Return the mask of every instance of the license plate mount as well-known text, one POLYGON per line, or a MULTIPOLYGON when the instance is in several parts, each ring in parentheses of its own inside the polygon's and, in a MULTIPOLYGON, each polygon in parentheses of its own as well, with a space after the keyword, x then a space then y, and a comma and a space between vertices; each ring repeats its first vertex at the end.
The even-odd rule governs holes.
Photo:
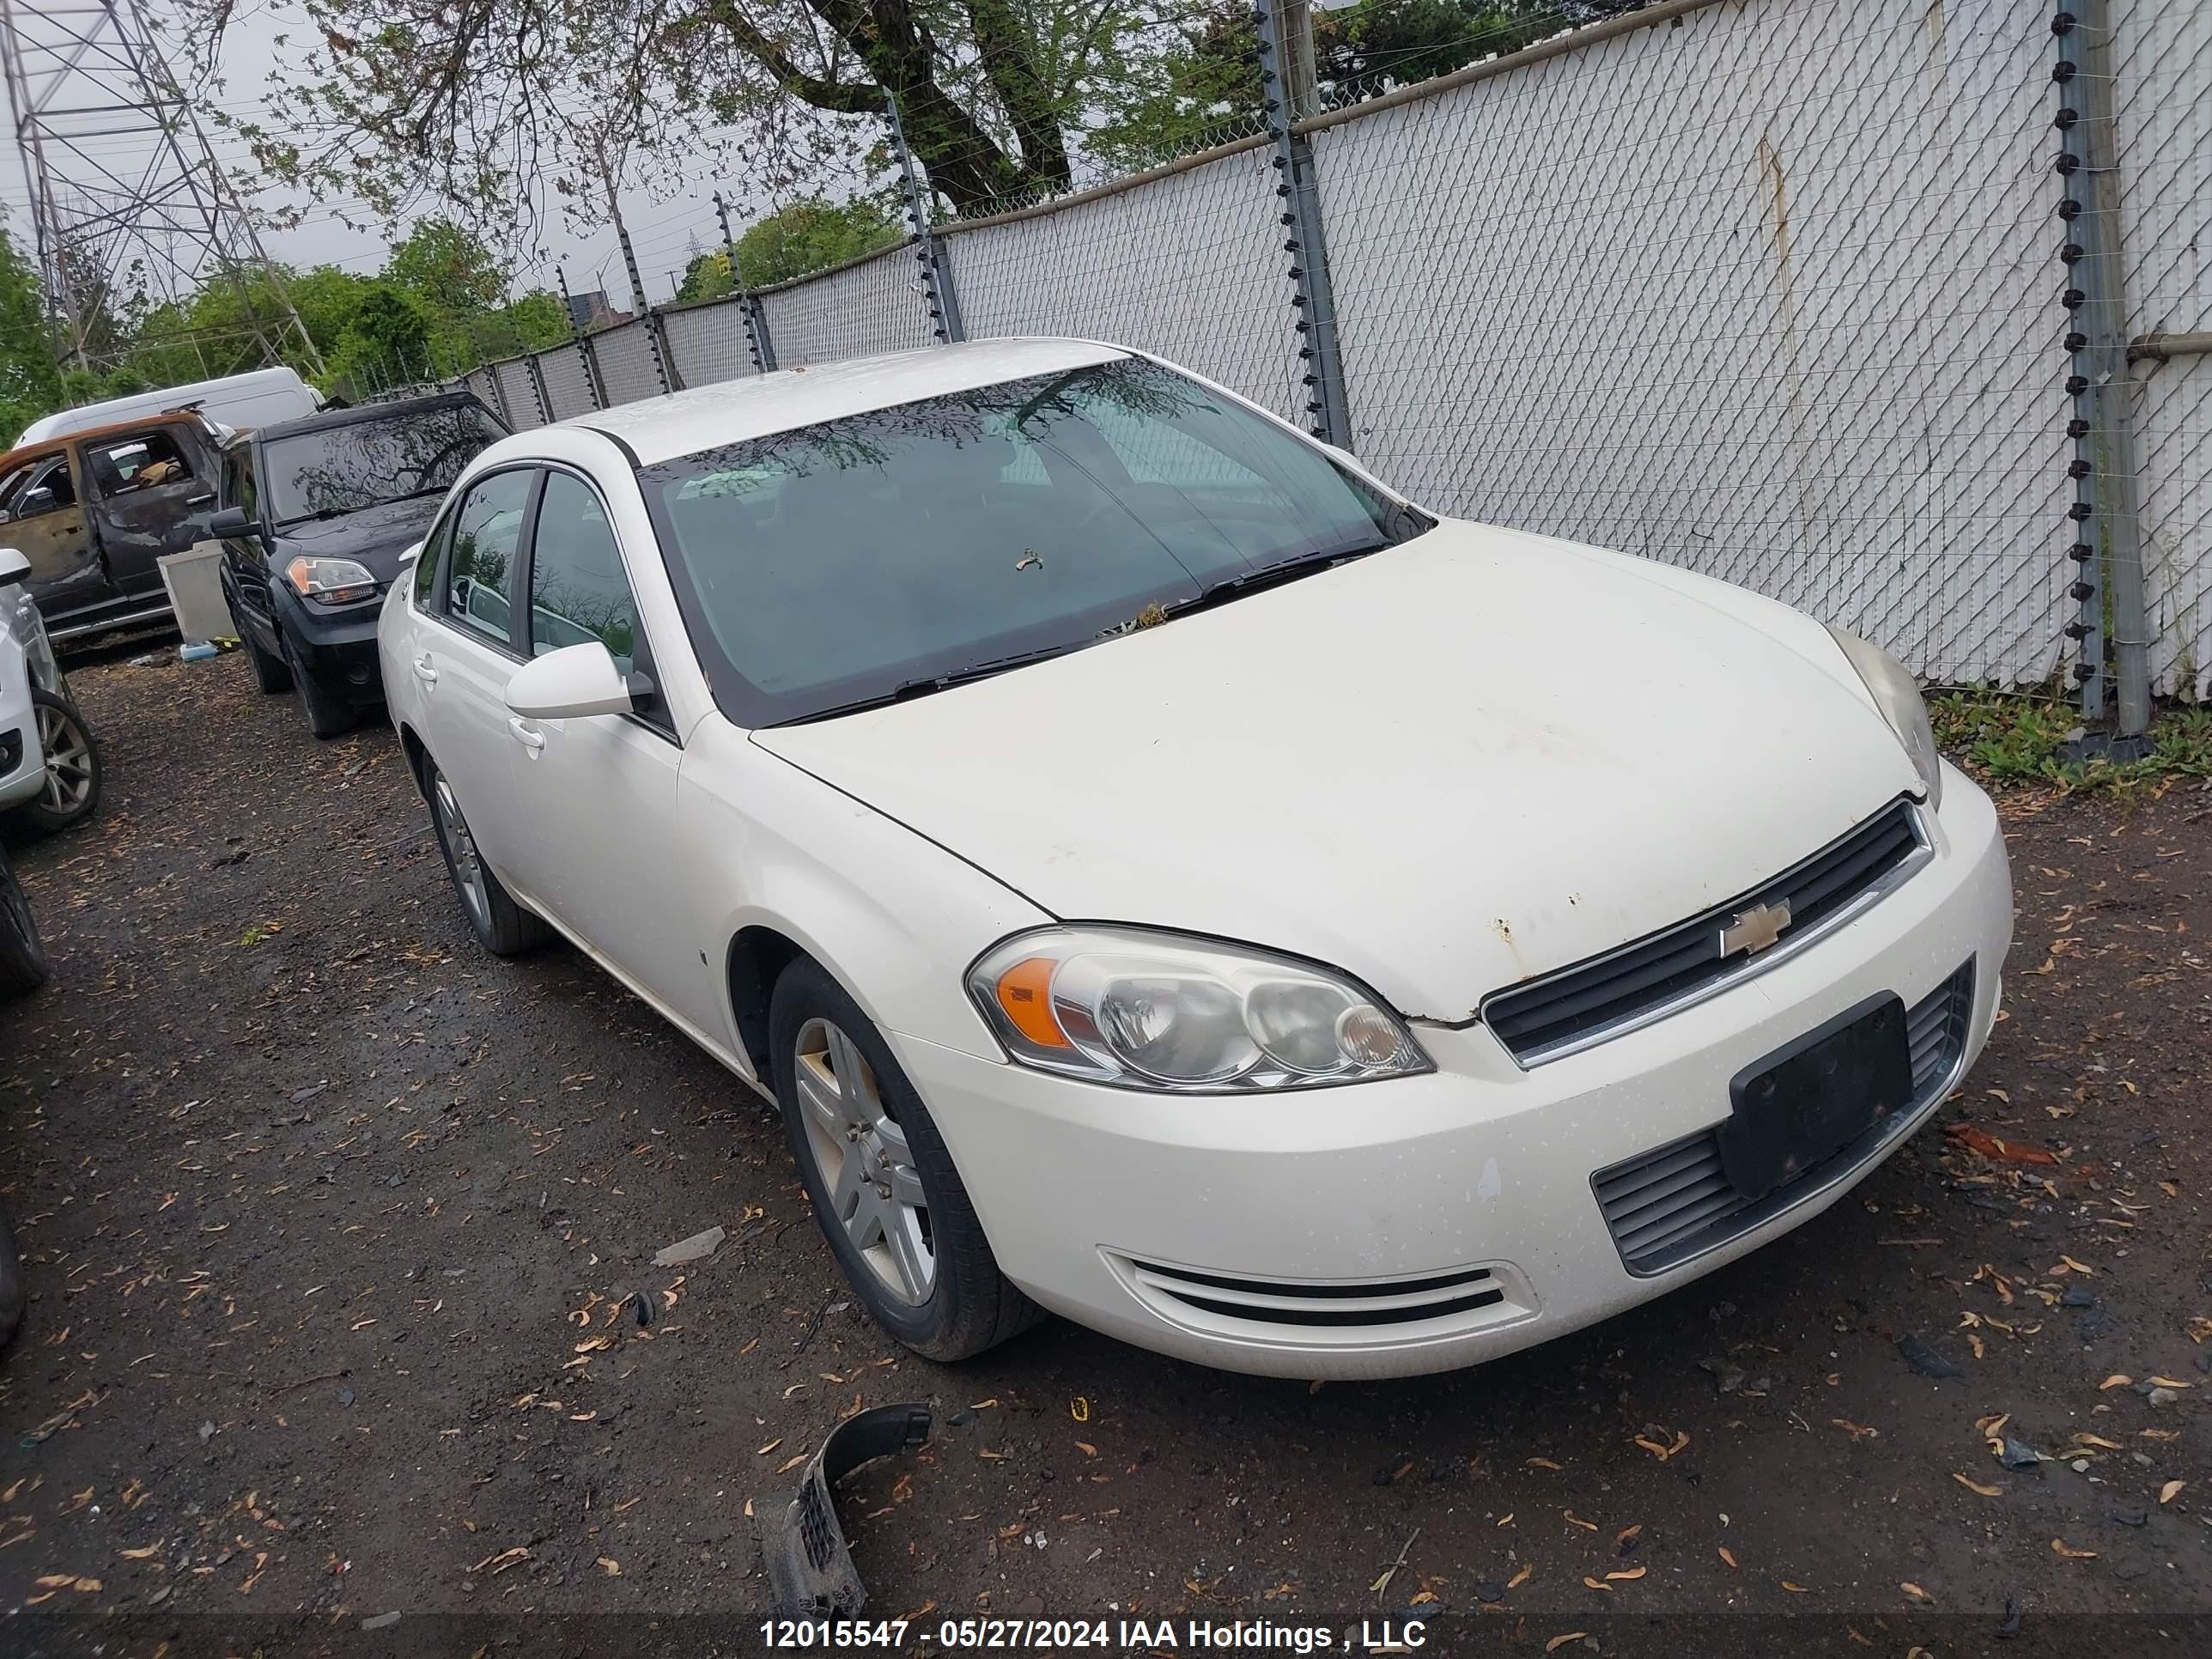
POLYGON ((1870 1130, 1903 1111, 1911 1103, 1911 1076, 1905 1011, 1900 997, 1889 992, 1873 996, 1740 1072, 1730 1082, 1731 1116, 1717 1131, 1723 1166, 1732 1185, 1745 1197, 1760 1199, 1839 1152, 1870 1130))

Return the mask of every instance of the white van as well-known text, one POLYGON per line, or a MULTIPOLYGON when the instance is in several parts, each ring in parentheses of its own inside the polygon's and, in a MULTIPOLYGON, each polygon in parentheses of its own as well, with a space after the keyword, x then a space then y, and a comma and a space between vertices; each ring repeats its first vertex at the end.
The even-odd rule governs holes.
POLYGON ((135 417, 196 406, 210 422, 230 428, 257 427, 314 413, 322 406, 319 396, 292 368, 280 367, 125 396, 60 411, 35 420, 15 441, 18 447, 69 432, 131 420, 135 417))

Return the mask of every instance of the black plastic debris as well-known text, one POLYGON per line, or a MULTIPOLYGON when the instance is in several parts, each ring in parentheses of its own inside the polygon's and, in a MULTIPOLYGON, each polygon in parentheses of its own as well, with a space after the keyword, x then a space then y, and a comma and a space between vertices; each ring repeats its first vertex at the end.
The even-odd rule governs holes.
POLYGON ((2074 1286, 2065 1290, 2060 1297, 2060 1305, 2069 1309, 2093 1309, 2098 1305, 2098 1297, 2084 1287, 2074 1286))
POLYGON ((2138 1528, 2147 1526, 2149 1516, 2147 1509, 2113 1508, 2107 1511, 2107 1517, 2118 1524, 2138 1528))
POLYGON ((754 1534, 771 1590, 775 1617, 799 1620, 848 1619, 860 1613, 867 1596, 835 1511, 833 1489, 848 1474, 878 1457, 920 1447, 928 1440, 933 1418, 927 1407, 912 1403, 874 1407, 844 1421, 829 1435, 802 1471, 796 1496, 787 1502, 769 1500, 754 1504, 754 1534))
POLYGON ((2007 1469, 2017 1471, 2034 1468, 2046 1460, 2040 1453, 2012 1436, 2007 1435, 2002 1437, 1999 1460, 2001 1465, 2007 1469))
POLYGON ((1921 1375, 1936 1379, 1956 1379, 1963 1375, 1960 1367, 1929 1345, 1925 1340, 1917 1334, 1907 1334, 1898 1339, 1896 1347, 1912 1370, 1921 1375))
POLYGON ((2025 1610, 2015 1599, 2008 1596, 2006 1600, 2002 1620, 1994 1633, 1999 1639, 2009 1639, 2018 1636, 2021 1631, 2025 1610))

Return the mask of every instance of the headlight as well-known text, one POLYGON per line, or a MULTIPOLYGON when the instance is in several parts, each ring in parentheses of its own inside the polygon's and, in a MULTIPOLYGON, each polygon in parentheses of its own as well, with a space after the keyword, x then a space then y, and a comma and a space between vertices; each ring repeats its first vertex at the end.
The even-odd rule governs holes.
POLYGON ((1832 634, 1902 744, 1925 786, 1929 807, 1940 810, 1942 791, 1941 761, 1924 702, 1918 686, 1908 671, 1885 650, 1847 631, 1830 627, 1832 634))
POLYGON ((1147 1091, 1221 1092, 1317 1086, 1426 1072, 1432 1066, 1401 1021, 1356 982, 1289 959, 1141 929, 1052 928, 1016 935, 988 951, 968 972, 969 994, 1014 1060, 1019 1063, 1102 1083, 1147 1091))
POLYGON ((284 574, 300 597, 331 606, 370 597, 376 591, 377 580, 371 572, 356 562, 338 558, 300 556, 290 560, 284 574))

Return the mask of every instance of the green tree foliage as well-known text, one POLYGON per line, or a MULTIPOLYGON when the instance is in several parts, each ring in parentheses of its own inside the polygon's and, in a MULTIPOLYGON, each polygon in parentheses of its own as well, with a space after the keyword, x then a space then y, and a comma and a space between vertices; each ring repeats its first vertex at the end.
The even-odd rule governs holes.
POLYGON ((4 228, 0 228, 0 443, 9 442, 28 423, 57 406, 61 402, 61 389, 38 273, 4 228))
POLYGON ((747 287, 758 288, 843 263, 898 242, 902 234, 895 216, 880 199, 864 196, 837 205, 816 196, 791 204, 753 223, 738 238, 738 270, 747 287))

